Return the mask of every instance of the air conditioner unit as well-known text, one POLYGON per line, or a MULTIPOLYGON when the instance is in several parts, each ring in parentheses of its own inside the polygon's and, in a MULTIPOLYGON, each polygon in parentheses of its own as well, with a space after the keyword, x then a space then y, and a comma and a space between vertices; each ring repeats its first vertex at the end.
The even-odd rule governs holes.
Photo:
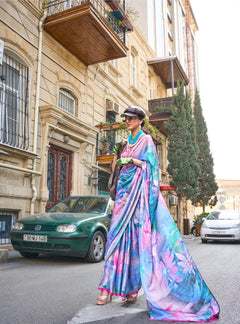
POLYGON ((177 205, 178 201, 178 200, 177 196, 173 195, 172 194, 169 198, 169 205, 172 206, 177 205))
POLYGON ((111 112, 115 114, 119 114, 119 105, 110 100, 106 100, 106 108, 107 112, 111 112))

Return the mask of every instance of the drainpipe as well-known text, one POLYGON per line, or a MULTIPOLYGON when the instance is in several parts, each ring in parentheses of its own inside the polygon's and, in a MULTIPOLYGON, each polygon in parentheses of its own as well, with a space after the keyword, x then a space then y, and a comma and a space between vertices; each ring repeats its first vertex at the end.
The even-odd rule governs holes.
MULTIPOLYGON (((38 127, 39 105, 40 90, 41 74, 42 47, 42 40, 43 26, 43 22, 47 16, 47 10, 44 10, 43 16, 41 18, 39 22, 39 33, 38 54, 37 74, 36 87, 36 91, 35 108, 34 125, 33 146, 33 151, 36 155, 37 153, 37 149, 38 127)), ((35 178, 37 176, 34 174, 32 174, 31 182, 32 192, 32 197, 30 209, 30 215, 34 214, 34 207, 37 196, 37 190, 35 178)), ((37 171, 36 170, 37 157, 35 157, 33 161, 33 171, 37 171)))
POLYGON ((171 76, 172 90, 172 95, 174 98, 174 73, 173 64, 173 60, 170 61, 171 72, 171 76))

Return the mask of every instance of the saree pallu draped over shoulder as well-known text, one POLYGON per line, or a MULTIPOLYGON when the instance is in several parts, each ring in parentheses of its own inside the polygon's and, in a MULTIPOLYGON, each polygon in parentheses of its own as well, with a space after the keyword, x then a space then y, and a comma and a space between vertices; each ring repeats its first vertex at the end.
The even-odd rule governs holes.
POLYGON ((142 169, 132 164, 122 167, 117 188, 117 194, 113 210, 110 229, 107 240, 105 258, 106 260, 102 277, 99 287, 100 290, 106 290, 113 295, 120 295, 125 299, 127 295, 135 294, 142 286, 148 305, 148 312, 151 320, 207 322, 216 320, 219 315, 219 305, 203 279, 187 249, 179 231, 161 195, 159 188, 159 175, 158 162, 155 147, 150 136, 143 134, 135 145, 131 146, 128 143, 123 152, 121 157, 132 157, 142 161, 142 169))

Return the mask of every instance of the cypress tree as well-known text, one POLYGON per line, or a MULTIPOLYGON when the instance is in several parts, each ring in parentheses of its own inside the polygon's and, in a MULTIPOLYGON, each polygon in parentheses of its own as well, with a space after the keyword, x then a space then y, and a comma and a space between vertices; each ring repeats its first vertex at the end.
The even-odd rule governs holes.
POLYGON ((195 141, 195 127, 191 111, 191 102, 188 94, 184 95, 184 84, 178 85, 177 94, 174 99, 174 107, 172 111, 172 115, 166 125, 168 133, 168 158, 169 164, 167 170, 170 175, 171 175, 172 179, 171 185, 177 187, 176 191, 179 197, 184 197, 187 199, 193 199, 198 191, 198 177, 200 169, 197 162, 197 147, 195 141))
POLYGON ((188 153, 187 159, 189 167, 188 168, 188 174, 187 182, 191 187, 191 194, 190 199, 194 202, 199 191, 199 183, 198 179, 201 170, 198 161, 198 157, 199 149, 196 140, 196 128, 195 121, 193 117, 193 112, 191 106, 191 99, 189 94, 187 90, 186 94, 185 107, 187 123, 188 135, 188 146, 187 155, 188 153))
POLYGON ((203 212, 205 212, 205 206, 209 205, 214 206, 217 201, 216 192, 218 188, 215 178, 213 167, 214 165, 212 156, 210 150, 210 146, 207 132, 207 128, 205 120, 202 111, 201 103, 199 93, 197 90, 195 94, 194 107, 194 115, 196 127, 196 141, 199 147, 198 162, 199 166, 200 164, 201 172, 198 179, 199 181, 199 192, 194 201, 195 204, 200 203, 203 208, 203 212))

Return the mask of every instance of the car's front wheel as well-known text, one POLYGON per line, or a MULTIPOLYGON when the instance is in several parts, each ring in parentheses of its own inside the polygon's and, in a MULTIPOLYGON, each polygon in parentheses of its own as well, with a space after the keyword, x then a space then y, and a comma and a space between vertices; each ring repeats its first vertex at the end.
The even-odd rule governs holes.
POLYGON ((94 233, 92 238, 90 244, 87 256, 87 260, 91 262, 99 262, 103 259, 104 255, 105 249, 106 240, 104 234, 100 231, 98 231, 94 233))
POLYGON ((34 258, 38 257, 39 253, 27 252, 19 252, 23 257, 28 258, 34 258))
POLYGON ((207 243, 207 240, 205 239, 201 239, 202 243, 207 243))

